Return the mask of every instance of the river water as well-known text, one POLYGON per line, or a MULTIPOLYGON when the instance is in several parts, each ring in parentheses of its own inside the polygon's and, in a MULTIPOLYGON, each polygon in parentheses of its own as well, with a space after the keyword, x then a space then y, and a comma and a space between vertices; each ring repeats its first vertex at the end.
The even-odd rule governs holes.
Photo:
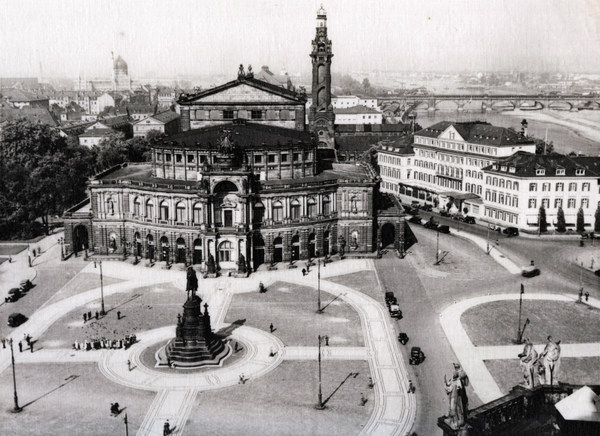
POLYGON ((536 111, 525 111, 521 110, 507 111, 490 111, 486 112, 476 111, 436 111, 433 115, 425 111, 417 111, 416 121, 423 127, 427 127, 441 121, 486 121, 496 126, 511 127, 518 131, 521 129, 521 120, 526 119, 528 123, 528 135, 543 139, 547 136, 548 142, 552 141, 556 152, 567 154, 572 151, 576 153, 591 156, 600 156, 600 110, 575 112, 544 109, 536 111))

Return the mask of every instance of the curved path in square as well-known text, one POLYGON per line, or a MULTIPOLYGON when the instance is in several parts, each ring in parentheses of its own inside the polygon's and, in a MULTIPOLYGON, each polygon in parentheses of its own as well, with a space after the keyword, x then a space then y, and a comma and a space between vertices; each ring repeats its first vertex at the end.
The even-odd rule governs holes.
MULTIPOLYGON (((523 345, 490 346, 477 347, 472 343, 461 322, 461 317, 464 312, 473 307, 490 302, 505 300, 519 300, 520 293, 514 294, 502 294, 482 296, 463 300, 446 308, 440 315, 440 321, 443 329, 460 363, 469 377, 473 388, 483 403, 489 402, 504 396, 485 364, 484 360, 501 359, 518 359, 518 354, 523 350, 523 345)), ((600 355, 600 343, 565 344, 561 342, 561 357, 587 357, 600 355)), ((578 300, 578 295, 539 293, 528 293, 523 295, 523 300, 547 300, 572 303, 578 300)), ((586 304, 596 308, 600 308, 600 301, 590 298, 586 304)), ((534 344, 538 353, 544 349, 545 344, 534 344)), ((520 380, 519 374, 514 379, 520 380)))
MULTIPOLYGON (((150 345, 173 336, 174 326, 169 326, 137 334, 141 342, 125 350, 105 350, 86 353, 63 349, 47 350, 34 353, 17 353, 17 362, 97 361, 101 371, 110 379, 118 383, 135 388, 157 391, 156 396, 138 432, 139 435, 162 435, 162 425, 167 418, 177 429, 176 434, 181 434, 195 400, 197 392, 238 384, 240 372, 250 379, 258 377, 275 368, 283 360, 317 360, 317 347, 292 347, 288 350, 282 342, 274 336, 261 330, 244 326, 235 329, 231 336, 249 347, 245 357, 231 366, 200 373, 171 374, 154 370, 141 364, 139 357, 142 351, 150 345), (130 372, 127 367, 127 359, 135 368, 130 372)), ((336 296, 354 308, 360 316, 365 343, 365 347, 329 347, 322 358, 348 360, 365 359, 369 360, 375 395, 373 413, 360 433, 367 435, 404 435, 410 431, 416 415, 416 401, 414 395, 407 394, 408 374, 386 311, 380 303, 358 291, 325 279, 361 270, 373 269, 372 260, 347 260, 329 264, 321 270, 321 290, 336 296)), ((201 282, 207 291, 201 294, 209 304, 215 328, 226 327, 224 321, 233 293, 256 292, 260 281, 267 285, 279 281, 317 288, 317 275, 313 273, 304 278, 299 269, 256 273, 246 280, 228 278, 208 279, 201 282)), ((103 287, 105 296, 133 291, 138 288, 167 282, 185 286, 183 272, 140 267, 118 262, 105 262, 104 275, 122 279, 127 281, 103 287)), ((27 332, 37 339, 55 322, 70 311, 98 300, 101 289, 97 288, 64 299, 40 309, 24 325, 13 330, 12 337, 18 340, 27 332)), ((10 365, 10 351, 0 349, 0 373, 10 365)), ((83 271, 90 273, 98 272, 88 265, 83 271)))

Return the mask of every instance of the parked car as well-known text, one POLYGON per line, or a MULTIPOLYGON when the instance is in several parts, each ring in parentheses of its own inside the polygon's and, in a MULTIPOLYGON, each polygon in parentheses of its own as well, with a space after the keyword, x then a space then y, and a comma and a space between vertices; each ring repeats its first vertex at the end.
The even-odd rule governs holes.
POLYGON ((20 313, 12 313, 8 318, 8 325, 11 327, 17 327, 27 321, 28 319, 26 316, 20 313))
POLYGON ((24 292, 26 292, 33 288, 33 285, 30 280, 27 279, 20 282, 20 289, 24 292))
POLYGON ((433 208, 432 205, 429 204, 425 204, 421 206, 421 209, 425 211, 431 212, 433 208))
POLYGON ((16 302, 23 295, 20 289, 18 288, 13 288, 9 290, 9 293, 8 297, 5 297, 5 302, 16 302))
POLYGON ((424 227, 430 229, 435 230, 438 228, 438 224, 434 221, 432 220, 428 220, 424 225, 424 227))
POLYGON ((391 316, 394 318, 402 319, 403 315, 402 316, 402 312, 397 304, 391 304, 389 307, 389 311, 391 316))
POLYGON ((450 232, 450 227, 447 225, 441 225, 437 227, 437 230, 442 233, 449 234, 450 232))
POLYGON ((462 221, 463 219, 463 218, 462 214, 456 213, 458 214, 452 214, 451 217, 454 221, 455 220, 462 221))
POLYGON ((532 265, 522 268, 522 276, 525 277, 529 277, 527 278, 534 277, 540 275, 541 271, 536 267, 532 265))
POLYGON ((514 227, 506 227, 502 232, 507 235, 507 237, 519 236, 519 232, 518 228, 514 227))
POLYGON ((411 223, 421 224, 422 220, 422 218, 418 215, 413 215, 408 221, 411 223))
POLYGON ((421 208, 421 204, 417 201, 412 201, 411 203, 411 207, 416 208, 414 209, 419 209, 421 208))
POLYGON ((392 304, 397 304, 397 300, 393 292, 389 292, 389 291, 385 293, 385 300, 386 304, 388 307, 392 304))
POLYGON ((412 365, 417 365, 421 363, 425 360, 425 356, 420 347, 412 347, 410 356, 409 360, 409 364, 412 365))
POLYGON ((462 221, 468 224, 475 224, 476 222, 474 217, 470 216, 465 216, 462 221))
POLYGON ((400 334, 399 332, 398 338, 399 342, 403 345, 405 345, 409 340, 409 338, 406 333, 402 332, 400 334))
POLYGON ((445 217, 449 217, 450 215, 450 214, 447 210, 443 209, 440 210, 440 215, 445 217))

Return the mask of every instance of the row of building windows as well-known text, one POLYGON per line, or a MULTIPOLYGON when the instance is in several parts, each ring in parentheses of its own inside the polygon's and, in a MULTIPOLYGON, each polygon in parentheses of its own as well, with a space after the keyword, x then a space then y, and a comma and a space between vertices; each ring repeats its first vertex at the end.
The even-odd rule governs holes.
POLYGON ((465 183, 465 188, 466 192, 468 192, 473 193, 480 196, 482 195, 482 186, 480 185, 469 183, 465 183))
POLYGON ((486 184, 492 186, 497 186, 501 188, 506 188, 504 189, 519 191, 519 183, 515 181, 507 180, 503 178, 496 177, 486 176, 486 184))
POLYGON ((205 121, 214 120, 232 120, 236 118, 258 120, 273 120, 292 121, 296 119, 296 114, 294 110, 283 109, 279 110, 226 110, 207 110, 199 109, 199 110, 190 110, 190 119, 193 120, 205 121))
POLYGON ((510 212, 495 210, 497 209, 486 208, 485 213, 486 217, 497 219, 495 220, 500 220, 511 223, 518 224, 518 215, 510 212))
MULTIPOLYGON (((279 154, 267 154, 267 163, 277 163, 277 156, 281 156, 280 162, 288 162, 288 153, 283 153, 279 154)), ((175 163, 183 163, 184 155, 180 153, 174 153, 174 159, 175 163)), ((263 163, 263 154, 254 154, 254 163, 263 163)), ((195 163, 195 155, 191 154, 186 154, 186 163, 195 163)), ((173 155, 170 153, 164 153, 164 162, 173 162, 173 155)), ((293 162, 299 162, 302 157, 302 153, 298 152, 293 154, 293 162)), ((157 162, 162 162, 163 157, 163 153, 157 152, 156 156, 157 162)), ((304 160, 310 160, 311 156, 311 152, 304 152, 304 160)), ((199 155, 200 163, 204 163, 207 159, 207 155, 199 155)))
MULTIPOLYGON (((530 198, 527 206, 531 209, 536 209, 538 206, 538 201, 534 198, 530 198)), ((545 198, 540 201, 539 205, 547 210, 550 206, 550 198, 545 198)), ((576 208, 576 198, 568 198, 567 201, 567 208, 576 208)), ((582 198, 580 203, 580 207, 585 209, 589 208, 589 198, 582 198)), ((554 200, 554 208, 558 208, 563 206, 563 199, 558 198, 554 200)))
POLYGON ((465 172, 466 177, 469 177, 481 180, 483 180, 483 174, 484 173, 473 170, 468 170, 468 168, 465 172))
MULTIPOLYGON (((551 190, 551 182, 540 183, 542 192, 547 192, 551 190)), ((568 184, 568 191, 573 192, 577 191, 577 182, 572 182, 568 184)), ((555 186, 555 191, 560 192, 564 191, 564 183, 558 181, 555 186)), ((534 192, 538 190, 538 183, 529 183, 529 191, 534 192)), ((590 191, 590 182, 582 183, 582 191, 590 191)))
MULTIPOLYGON (((399 157, 389 155, 381 153, 379 153, 378 158, 379 156, 378 163, 381 163, 379 164, 387 163, 392 165, 401 166, 401 158, 399 157)), ((410 165, 412 159, 408 158, 407 163, 407 165, 410 165)))
MULTIPOLYGON (((441 140, 425 138, 416 136, 415 139, 415 143, 419 144, 436 146, 447 149, 461 151, 465 151, 465 144, 449 142, 441 140)), ((472 144, 468 144, 466 148, 467 151, 475 153, 493 155, 497 155, 498 151, 496 147, 492 147, 472 144)), ((450 139, 454 139, 454 132, 450 132, 450 139)))
POLYGON ((486 190, 485 195, 485 200, 517 208, 519 207, 518 196, 516 195, 512 195, 506 194, 501 192, 499 193, 495 191, 486 190))

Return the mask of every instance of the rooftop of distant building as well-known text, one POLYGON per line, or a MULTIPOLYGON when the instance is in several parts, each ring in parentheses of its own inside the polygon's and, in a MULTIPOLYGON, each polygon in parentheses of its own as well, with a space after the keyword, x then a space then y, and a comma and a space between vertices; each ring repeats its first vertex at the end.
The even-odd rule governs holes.
POLYGON ((501 146, 520 144, 533 144, 532 140, 521 133, 509 128, 494 126, 487 122, 480 121, 466 122, 462 122, 442 121, 419 131, 415 133, 415 136, 437 138, 451 126, 454 128, 465 142, 477 144, 501 146))

